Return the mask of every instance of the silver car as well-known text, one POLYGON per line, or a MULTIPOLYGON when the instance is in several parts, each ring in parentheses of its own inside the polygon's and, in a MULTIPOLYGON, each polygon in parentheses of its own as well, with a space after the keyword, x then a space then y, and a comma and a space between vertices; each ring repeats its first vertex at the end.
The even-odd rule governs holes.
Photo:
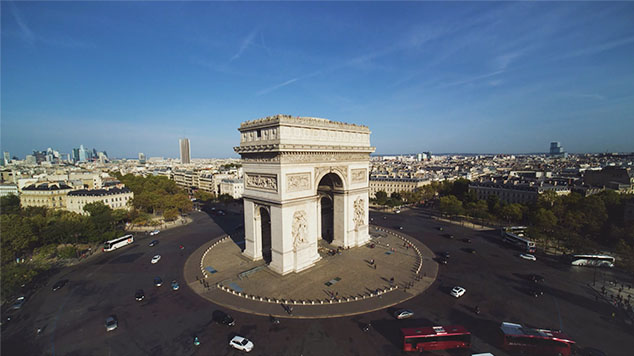
POLYGON ((105 322, 106 330, 109 331, 115 330, 118 326, 118 323, 116 317, 113 315, 112 315, 108 317, 105 322))

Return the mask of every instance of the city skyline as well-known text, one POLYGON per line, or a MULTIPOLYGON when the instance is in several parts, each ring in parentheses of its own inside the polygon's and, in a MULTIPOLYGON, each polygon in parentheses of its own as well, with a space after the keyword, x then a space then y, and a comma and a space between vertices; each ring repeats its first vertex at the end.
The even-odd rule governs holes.
POLYGON ((112 157, 136 157, 139 152, 152 156, 179 157, 178 147, 168 143, 187 136, 195 147, 191 158, 237 157, 232 148, 239 143, 239 122, 277 114, 317 117, 370 126, 372 143, 382 155, 403 152, 526 153, 547 152, 550 141, 560 141, 567 152, 633 152, 634 68, 634 28, 628 16, 634 9, 631 3, 332 3, 24 3, 2 2, 2 150, 20 158, 49 146, 68 154, 81 143, 105 148, 112 157))

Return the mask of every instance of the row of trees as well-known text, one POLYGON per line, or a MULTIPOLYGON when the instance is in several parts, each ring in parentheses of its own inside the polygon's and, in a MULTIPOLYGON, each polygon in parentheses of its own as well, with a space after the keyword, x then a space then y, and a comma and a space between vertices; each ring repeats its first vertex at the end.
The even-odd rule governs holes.
POLYGON ((115 172, 115 176, 123 183, 135 194, 131 204, 134 208, 130 217, 133 224, 146 224, 150 222, 153 217, 162 216, 167 221, 175 220, 180 214, 188 213, 193 209, 193 205, 186 191, 177 186, 175 182, 164 176, 153 176, 143 177, 130 174, 122 175, 115 172))

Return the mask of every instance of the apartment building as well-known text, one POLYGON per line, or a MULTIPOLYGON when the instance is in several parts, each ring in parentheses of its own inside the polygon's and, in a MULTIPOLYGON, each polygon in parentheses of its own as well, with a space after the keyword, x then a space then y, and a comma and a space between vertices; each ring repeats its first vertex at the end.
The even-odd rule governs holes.
POLYGON ((64 183, 43 182, 30 185, 22 189, 20 197, 21 205, 23 207, 45 207, 55 209, 65 209, 66 195, 74 189, 64 183))
POLYGON ((85 189, 70 191, 66 197, 66 210, 68 210, 79 214, 88 215, 83 209, 86 204, 101 202, 113 209, 121 209, 130 210, 132 205, 128 203, 133 199, 134 195, 132 191, 125 187, 114 187, 116 188, 89 190, 85 189))

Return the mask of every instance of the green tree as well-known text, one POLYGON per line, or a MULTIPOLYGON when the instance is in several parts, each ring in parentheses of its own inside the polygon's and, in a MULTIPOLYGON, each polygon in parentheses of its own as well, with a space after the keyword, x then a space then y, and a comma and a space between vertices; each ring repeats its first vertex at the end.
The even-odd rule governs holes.
POLYGON ((211 201, 215 198, 215 194, 208 192, 200 190, 199 190, 194 193, 194 197, 198 200, 205 202, 207 202, 211 201))
POLYGON ((458 215, 463 213, 463 209, 462 202, 452 195, 444 196, 439 199, 439 208, 442 213, 452 216, 458 215))
POLYGON ((115 224, 115 220, 113 216, 113 212, 111 208, 107 206, 102 202, 93 202, 85 205, 83 209, 90 214, 90 220, 95 228, 99 233, 102 233, 112 229, 115 224))
MULTIPOLYGON (((469 191, 469 187, 470 181, 467 179, 461 178, 454 181, 453 181, 452 185, 450 189, 450 194, 456 196, 459 200, 464 201, 465 201, 465 197, 466 195, 469 191)), ((475 200, 471 200, 469 201, 473 201, 475 200)))
POLYGON ((163 215, 165 220, 168 221, 172 221, 176 220, 179 214, 178 209, 174 208, 170 208, 166 209, 163 215))
POLYGON ((385 191, 377 191, 375 194, 375 200, 378 205, 385 205, 388 199, 387 194, 385 191))
POLYGON ((515 203, 513 204, 508 204, 502 207, 500 213, 501 217, 508 222, 521 222, 523 217, 523 210, 520 204, 515 203))
POLYGON ((0 214, 20 214, 21 211, 20 206, 20 198, 14 194, 10 194, 0 198, 0 214))
POLYGON ((499 197, 496 195, 492 194, 487 197, 486 201, 489 213, 496 215, 500 212, 501 205, 500 202, 499 197))

